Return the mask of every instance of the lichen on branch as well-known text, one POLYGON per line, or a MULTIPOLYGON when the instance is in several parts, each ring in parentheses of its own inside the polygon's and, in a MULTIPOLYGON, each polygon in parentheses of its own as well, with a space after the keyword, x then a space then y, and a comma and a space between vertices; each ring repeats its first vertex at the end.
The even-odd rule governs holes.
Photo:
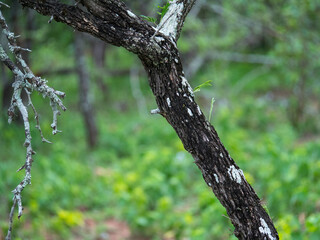
MULTIPOLYGON (((51 125, 53 134, 60 132, 57 127, 57 117, 60 113, 58 107, 64 111, 67 109, 63 104, 61 98, 65 98, 65 93, 55 90, 47 85, 47 81, 39 77, 35 76, 23 58, 21 54, 22 51, 31 51, 17 45, 16 40, 17 36, 12 32, 11 32, 0 9, 0 25, 2 29, 2 34, 4 34, 8 42, 8 47, 10 51, 15 59, 15 61, 12 61, 0 43, 0 59, 12 72, 14 77, 14 81, 12 85, 13 89, 13 93, 10 105, 8 111, 8 122, 11 123, 15 114, 16 110, 21 114, 24 125, 25 137, 24 145, 26 148, 26 158, 24 164, 17 171, 25 170, 25 175, 23 179, 12 192, 13 192, 13 203, 9 217, 9 227, 6 240, 11 240, 14 210, 18 205, 18 219, 22 216, 23 209, 21 193, 26 186, 31 183, 31 171, 33 159, 35 152, 32 147, 28 107, 30 107, 34 113, 36 122, 36 127, 39 131, 43 142, 51 143, 46 139, 45 139, 41 130, 38 113, 32 102, 31 94, 35 91, 41 94, 50 100, 50 105, 53 112, 53 122, 51 125), (21 94, 24 90, 27 93, 28 101, 26 105, 22 100, 21 94)), ((0 7, 5 4, 0 3, 0 7)))

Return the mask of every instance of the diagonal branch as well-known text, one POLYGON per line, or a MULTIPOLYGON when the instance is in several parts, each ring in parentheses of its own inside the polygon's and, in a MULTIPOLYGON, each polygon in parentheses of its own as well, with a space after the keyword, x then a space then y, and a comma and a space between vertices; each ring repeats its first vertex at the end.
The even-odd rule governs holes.
POLYGON ((155 29, 131 11, 122 1, 114 0, 82 0, 81 3, 88 11, 82 10, 84 9, 77 5, 76 6, 64 4, 57 0, 48 0, 44 1, 32 0, 20 0, 20 3, 24 6, 34 9, 41 14, 52 17, 58 22, 62 22, 81 32, 86 32, 101 39, 106 42, 116 46, 121 46, 134 53, 138 54, 151 49, 149 40, 155 31, 155 29))
POLYGON ((198 104, 195 102, 193 92, 184 74, 179 52, 175 43, 179 37, 185 18, 196 0, 173 0, 166 14, 156 30, 136 16, 119 0, 82 0, 81 2, 89 11, 82 10, 79 6, 70 6, 63 4, 56 0, 39 1, 35 0, 19 0, 23 5, 35 9, 41 14, 51 16, 57 21, 63 22, 78 30, 87 32, 107 42, 117 46, 121 46, 138 55, 148 74, 149 84, 155 96, 158 108, 151 112, 161 114, 175 130, 187 151, 191 153, 205 180, 226 210, 235 228, 234 235, 240 239, 267 239, 272 240, 279 239, 278 234, 269 216, 262 206, 258 197, 246 180, 242 172, 226 150, 213 126, 207 121, 198 104))

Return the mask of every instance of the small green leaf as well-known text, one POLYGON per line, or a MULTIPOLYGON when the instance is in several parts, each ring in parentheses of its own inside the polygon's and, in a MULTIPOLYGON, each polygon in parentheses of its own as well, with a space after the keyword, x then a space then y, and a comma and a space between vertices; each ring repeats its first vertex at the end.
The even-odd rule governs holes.
POLYGON ((157 19, 156 18, 148 17, 150 16, 140 15, 144 20, 148 21, 157 25, 157 19))
POLYGON ((203 87, 212 86, 211 81, 212 80, 209 80, 205 82, 194 88, 194 92, 193 90, 194 93, 200 91, 201 88, 203 87))
POLYGON ((167 1, 165 5, 161 7, 162 6, 157 6, 160 10, 161 8, 161 12, 157 12, 160 16, 160 22, 168 10, 168 9, 170 5, 170 1, 167 1))

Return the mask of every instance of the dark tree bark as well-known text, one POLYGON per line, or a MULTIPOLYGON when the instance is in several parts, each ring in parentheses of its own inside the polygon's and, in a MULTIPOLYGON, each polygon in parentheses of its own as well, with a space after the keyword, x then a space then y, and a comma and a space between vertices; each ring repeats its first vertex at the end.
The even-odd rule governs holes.
POLYGON ((235 228, 234 235, 240 239, 267 239, 272 240, 279 239, 278 234, 270 218, 262 206, 258 197, 246 180, 242 172, 230 156, 220 140, 214 128, 206 119, 194 99, 192 90, 188 82, 185 78, 178 50, 176 44, 185 18, 196 0, 176 0, 172 2, 168 11, 157 28, 153 28, 130 11, 123 2, 116 0, 84 0, 80 2, 87 8, 88 12, 82 10, 76 6, 67 6, 55 0, 39 1, 19 0, 23 5, 34 9, 44 15, 53 16, 56 21, 63 22, 80 31, 87 32, 113 45, 121 46, 138 55, 148 75, 150 86, 155 96, 158 108, 151 112, 161 114, 175 130, 184 145, 185 149, 192 154, 196 164, 201 171, 205 181, 212 189, 215 195, 226 209, 231 221, 235 228))
POLYGON ((83 34, 76 32, 74 42, 75 50, 75 54, 76 72, 78 76, 79 84, 79 102, 80 108, 85 124, 85 128, 87 136, 87 143, 91 148, 96 146, 98 137, 98 132, 96 124, 94 110, 89 96, 90 92, 90 80, 89 75, 85 61, 84 50, 84 45, 83 34))

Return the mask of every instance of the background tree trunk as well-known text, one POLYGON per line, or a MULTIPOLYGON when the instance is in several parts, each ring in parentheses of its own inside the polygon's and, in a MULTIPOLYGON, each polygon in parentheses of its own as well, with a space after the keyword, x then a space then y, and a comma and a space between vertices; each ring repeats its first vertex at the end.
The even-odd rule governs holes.
POLYGON ((91 37, 90 39, 90 43, 92 58, 97 71, 97 74, 95 74, 95 80, 98 86, 101 90, 104 97, 107 100, 109 90, 107 85, 104 81, 103 75, 104 76, 103 72, 105 68, 106 45, 107 44, 99 39, 91 37))
POLYGON ((79 84, 79 101, 80 109, 84 119, 88 145, 92 148, 92 147, 96 146, 98 138, 98 132, 96 124, 94 110, 90 98, 90 80, 89 75, 85 61, 84 50, 84 45, 83 34, 76 32, 74 41, 75 51, 75 56, 76 72, 78 76, 79 84))

